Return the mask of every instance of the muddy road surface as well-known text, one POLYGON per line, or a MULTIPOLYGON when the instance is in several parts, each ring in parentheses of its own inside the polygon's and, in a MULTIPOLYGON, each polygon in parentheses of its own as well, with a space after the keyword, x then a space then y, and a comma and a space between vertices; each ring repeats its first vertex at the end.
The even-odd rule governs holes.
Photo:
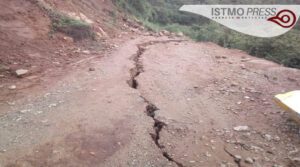
POLYGON ((0 166, 9 167, 113 167, 121 166, 140 167, 241 167, 287 167, 299 165, 300 150, 300 139, 298 135, 299 126, 287 117, 273 101, 274 94, 300 89, 300 70, 286 68, 265 60, 252 57, 241 51, 223 48, 211 43, 196 43, 189 40, 164 37, 140 36, 123 42, 113 51, 100 59, 90 60, 89 64, 83 68, 79 68, 64 78, 55 80, 55 85, 45 93, 12 102, 1 103, 0 132, 0 166), (96 69, 87 70, 91 66, 96 69))

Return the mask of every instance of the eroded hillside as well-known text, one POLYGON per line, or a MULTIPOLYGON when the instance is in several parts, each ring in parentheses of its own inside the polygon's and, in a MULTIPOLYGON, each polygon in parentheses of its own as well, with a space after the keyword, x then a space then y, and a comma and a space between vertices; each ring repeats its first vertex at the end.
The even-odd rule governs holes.
MULTIPOLYGON (((133 21, 123 20, 123 16, 119 14, 110 0, 96 0, 84 1, 76 0, 70 1, 44 0, 27 0, 29 1, 18 0, 6 1, 2 0, 0 3, 1 8, 0 13, 0 37, 1 41, 0 46, 0 87, 2 95, 9 94, 15 94, 17 90, 22 90, 42 83, 40 76, 60 76, 66 73, 69 66, 75 63, 94 56, 101 57, 103 51, 114 48, 113 40, 121 36, 121 28, 124 32, 130 31, 129 26, 139 27, 137 23, 133 21), (25 74, 16 74, 18 70, 25 70, 25 74), (22 79, 17 75, 21 75, 22 79)), ((5 100, 1 97, 0 99, 5 100)))

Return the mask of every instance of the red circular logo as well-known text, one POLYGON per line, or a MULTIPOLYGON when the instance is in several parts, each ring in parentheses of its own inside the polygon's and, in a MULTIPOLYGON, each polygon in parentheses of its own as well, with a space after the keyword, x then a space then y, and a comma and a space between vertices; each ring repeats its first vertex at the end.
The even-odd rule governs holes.
POLYGON ((284 9, 286 10, 282 10, 274 17, 269 18, 268 21, 274 22, 275 23, 284 28, 289 28, 295 25, 297 17, 296 19, 296 17, 295 13, 290 10, 284 9))

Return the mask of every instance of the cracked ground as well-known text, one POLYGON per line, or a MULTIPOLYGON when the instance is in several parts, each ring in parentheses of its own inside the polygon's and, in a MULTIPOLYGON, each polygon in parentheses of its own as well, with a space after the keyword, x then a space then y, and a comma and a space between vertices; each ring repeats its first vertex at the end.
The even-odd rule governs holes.
POLYGON ((211 167, 260 166, 264 167, 297 166, 295 158, 300 157, 299 151, 300 147, 297 124, 290 120, 273 101, 273 96, 279 93, 294 90, 300 88, 300 70, 286 68, 265 60, 252 57, 241 51, 223 48, 211 43, 195 43, 189 40, 173 39, 166 37, 140 36, 121 43, 118 48, 99 59, 91 60, 88 65, 95 67, 95 71, 86 71, 86 64, 76 67, 74 71, 63 78, 55 80, 55 85, 44 93, 35 95, 0 106, 1 111, 8 111, 0 116, 0 166, 15 167, 35 167, 39 166, 72 167, 109 167, 113 166, 160 167, 176 166, 183 167, 211 167), (245 131, 233 130, 239 126, 246 126, 245 131))

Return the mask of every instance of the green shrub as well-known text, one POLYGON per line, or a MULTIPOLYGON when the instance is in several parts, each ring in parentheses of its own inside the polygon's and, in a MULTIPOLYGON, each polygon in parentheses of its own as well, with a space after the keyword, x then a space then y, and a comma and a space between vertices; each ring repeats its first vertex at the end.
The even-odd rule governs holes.
POLYGON ((53 9, 43 1, 38 1, 37 5, 41 8, 45 10, 47 14, 50 18, 52 22, 51 28, 54 32, 56 31, 64 33, 72 37, 76 40, 87 39, 87 38, 91 39, 95 39, 95 33, 94 33, 90 24, 82 22, 82 21, 72 18, 66 15, 62 14, 57 11, 53 9))
POLYGON ((142 25, 148 29, 149 30, 155 32, 157 32, 161 30, 161 27, 157 24, 153 23, 143 19, 138 19, 142 24, 142 25))
POLYGON ((61 15, 59 17, 55 17, 53 20, 52 28, 54 31, 58 31, 66 34, 72 37, 76 40, 86 39, 87 38, 94 39, 94 34, 92 30, 90 25, 79 20, 74 19, 67 16, 61 15))

